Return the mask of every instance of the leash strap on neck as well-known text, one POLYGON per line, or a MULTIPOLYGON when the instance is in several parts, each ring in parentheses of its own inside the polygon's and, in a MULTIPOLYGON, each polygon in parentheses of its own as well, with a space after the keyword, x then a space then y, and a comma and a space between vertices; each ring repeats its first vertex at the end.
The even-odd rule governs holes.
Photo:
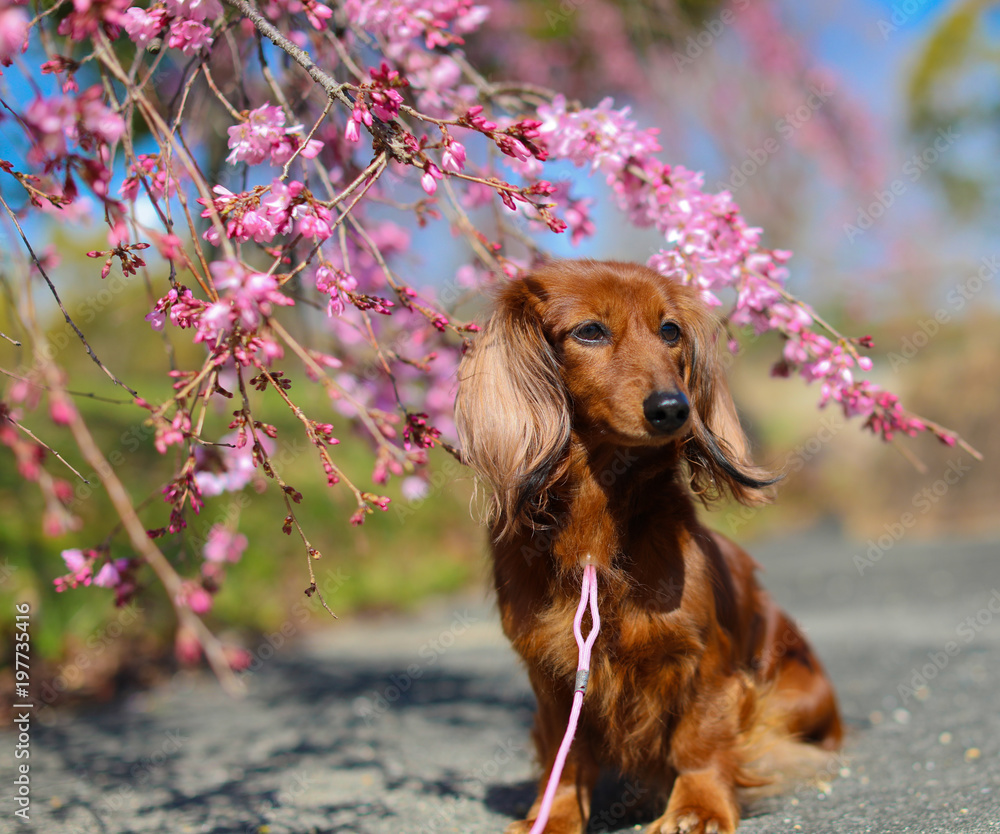
POLYGON ((588 562, 584 569, 580 601, 574 620, 573 630, 579 650, 579 658, 573 702, 567 728, 553 765, 539 811, 529 834, 542 834, 548 821, 554 798, 578 724, 590 669, 591 652, 599 631, 600 623, 597 600, 597 578, 595 566, 589 562, 589 555, 588 562), (585 641, 582 635, 582 620, 589 603, 592 624, 591 630, 585 641))

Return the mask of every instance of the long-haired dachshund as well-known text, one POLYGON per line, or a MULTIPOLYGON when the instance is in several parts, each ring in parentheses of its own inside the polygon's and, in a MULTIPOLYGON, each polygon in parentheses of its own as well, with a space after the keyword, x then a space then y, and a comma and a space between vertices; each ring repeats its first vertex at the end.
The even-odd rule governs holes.
POLYGON ((525 662, 538 704, 534 737, 544 775, 528 820, 511 824, 508 833, 529 831, 570 714, 578 659, 572 626, 587 557, 597 568, 602 629, 597 639, 583 712, 546 832, 584 832, 593 789, 602 765, 670 794, 664 814, 648 829, 656 834, 733 832, 739 821, 738 789, 763 783, 752 766, 775 733, 832 750, 840 745, 842 730, 833 689, 804 636, 755 581, 756 562, 738 546, 699 523, 694 496, 706 502, 727 493, 748 506, 767 500, 775 479, 752 463, 717 352, 722 328, 692 288, 633 263, 562 260, 551 263, 504 287, 492 317, 461 363, 456 416, 464 457, 492 492, 491 526, 495 584, 504 631, 525 662))

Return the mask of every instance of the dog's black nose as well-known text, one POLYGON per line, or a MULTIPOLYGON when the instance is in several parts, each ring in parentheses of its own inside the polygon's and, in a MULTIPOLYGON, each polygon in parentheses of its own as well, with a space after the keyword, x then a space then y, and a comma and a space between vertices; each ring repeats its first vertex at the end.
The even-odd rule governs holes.
POLYGON ((682 427, 689 417, 690 411, 690 405, 685 395, 679 391, 657 391, 647 397, 643 404, 644 416, 649 423, 657 432, 670 433, 682 427))

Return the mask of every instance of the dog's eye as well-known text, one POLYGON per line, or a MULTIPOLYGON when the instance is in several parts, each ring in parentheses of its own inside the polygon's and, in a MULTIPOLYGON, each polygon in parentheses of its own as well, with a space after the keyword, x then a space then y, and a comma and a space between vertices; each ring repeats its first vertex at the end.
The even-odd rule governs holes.
POLYGON ((661 337, 668 343, 674 343, 680 338, 680 329, 678 325, 672 322, 665 322, 660 328, 661 337))
POLYGON ((580 342, 593 344, 603 342, 610 338, 610 334, 605 326, 598 322, 587 322, 580 325, 572 331, 571 335, 580 342))

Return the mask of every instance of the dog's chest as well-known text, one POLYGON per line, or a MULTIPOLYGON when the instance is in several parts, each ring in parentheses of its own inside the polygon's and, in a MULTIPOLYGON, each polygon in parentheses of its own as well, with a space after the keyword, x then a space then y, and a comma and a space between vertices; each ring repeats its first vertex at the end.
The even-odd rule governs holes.
MULTIPOLYGON (((663 686, 678 681, 678 674, 685 678, 705 650, 703 637, 706 625, 670 597, 670 603, 652 603, 646 593, 630 594, 626 589, 608 588, 600 596, 599 608, 601 624, 592 652, 591 688, 605 688, 617 696, 630 697, 646 686, 662 691, 663 686)), ((579 658, 579 649, 572 628, 573 616, 580 601, 562 597, 539 611, 533 628, 509 634, 515 647, 530 666, 546 670, 552 678, 570 685, 575 679, 579 658)), ((581 632, 585 638, 592 626, 589 614, 584 615, 581 632)))

